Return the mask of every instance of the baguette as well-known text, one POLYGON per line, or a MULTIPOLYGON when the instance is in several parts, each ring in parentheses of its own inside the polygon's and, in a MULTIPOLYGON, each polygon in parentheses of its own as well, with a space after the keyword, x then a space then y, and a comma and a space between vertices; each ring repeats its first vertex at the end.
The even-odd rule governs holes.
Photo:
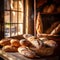
POLYGON ((18 48, 18 51, 20 54, 29 58, 34 58, 36 56, 35 52, 34 52, 27 47, 23 46, 22 46, 18 48))
POLYGON ((54 35, 60 32, 60 24, 58 24, 58 26, 54 29, 53 30, 53 31, 49 34, 54 35))
POLYGON ((56 22, 54 22, 51 26, 51 27, 47 29, 46 33, 49 34, 51 33, 54 28, 55 30, 55 26, 56 28, 59 23, 59 21, 56 22))

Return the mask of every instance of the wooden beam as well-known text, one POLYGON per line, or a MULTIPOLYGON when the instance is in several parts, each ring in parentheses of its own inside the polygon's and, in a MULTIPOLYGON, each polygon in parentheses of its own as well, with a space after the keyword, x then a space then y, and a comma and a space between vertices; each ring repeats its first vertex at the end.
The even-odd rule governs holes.
POLYGON ((34 34, 36 37, 36 0, 34 0, 34 34))

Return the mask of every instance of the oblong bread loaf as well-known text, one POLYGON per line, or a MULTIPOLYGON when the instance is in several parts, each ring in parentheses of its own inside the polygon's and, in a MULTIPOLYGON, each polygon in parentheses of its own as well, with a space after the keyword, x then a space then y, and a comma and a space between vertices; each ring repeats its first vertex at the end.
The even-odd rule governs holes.
POLYGON ((3 47, 2 50, 6 52, 17 52, 17 49, 19 49, 10 45, 7 45, 3 47))
POLYGON ((27 47, 22 46, 18 48, 18 51, 20 54, 29 58, 34 58, 36 56, 35 52, 34 52, 27 47))

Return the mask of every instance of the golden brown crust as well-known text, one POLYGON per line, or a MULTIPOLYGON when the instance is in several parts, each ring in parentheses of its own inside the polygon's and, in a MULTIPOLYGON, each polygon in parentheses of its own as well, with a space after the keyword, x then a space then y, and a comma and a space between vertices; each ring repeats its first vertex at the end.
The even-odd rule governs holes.
POLYGON ((19 47, 20 45, 19 40, 15 39, 11 39, 10 41, 11 45, 15 47, 19 47))
POLYGON ((21 46, 31 46, 31 43, 25 39, 22 39, 19 41, 21 46))
POLYGON ((32 36, 31 34, 25 34, 22 36, 26 39, 32 36))
POLYGON ((5 46, 1 49, 7 52, 17 52, 17 49, 19 48, 13 47, 11 45, 7 45, 5 46))
POLYGON ((54 52, 54 48, 42 46, 40 49, 38 49, 34 47, 30 47, 30 49, 34 51, 37 55, 42 56, 48 56, 53 54, 54 52))
POLYGON ((58 45, 57 44, 55 41, 51 40, 46 40, 48 41, 44 41, 44 44, 50 46, 50 47, 54 48, 58 45))
POLYGON ((23 46, 22 48, 22 46, 18 48, 18 52, 23 55, 29 58, 34 58, 36 56, 35 52, 34 52, 27 47, 23 46))
POLYGON ((9 39, 5 38, 7 39, 2 39, 0 42, 0 44, 1 46, 10 45, 10 39, 8 38, 9 39))
POLYGON ((32 45, 38 49, 42 47, 42 42, 34 36, 32 36, 27 39, 32 45))

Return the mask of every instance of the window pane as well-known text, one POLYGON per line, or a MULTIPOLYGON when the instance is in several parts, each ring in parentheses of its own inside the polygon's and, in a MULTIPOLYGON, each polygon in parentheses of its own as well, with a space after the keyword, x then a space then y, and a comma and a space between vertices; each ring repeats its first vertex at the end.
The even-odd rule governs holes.
POLYGON ((23 34, 23 0, 4 0, 4 23, 5 23, 4 27, 5 25, 4 29, 5 28, 4 30, 5 34, 4 32, 5 37, 9 37, 18 35, 23 34))
POLYGON ((17 10, 17 0, 11 0, 11 10, 17 10))
POLYGON ((23 24, 18 24, 18 35, 23 34, 23 24))
POLYGON ((5 36, 6 37, 10 37, 10 24, 5 24, 5 30, 4 28, 5 36))
POLYGON ((10 23, 10 11, 5 11, 4 14, 5 23, 10 23))
POLYGON ((17 24, 11 24, 11 36, 16 36, 17 34, 17 24))
POLYGON ((4 0, 4 9, 6 10, 10 10, 10 0, 4 0))
POLYGON ((18 11, 23 11, 23 0, 19 0, 21 1, 18 1, 18 11))
POLYGON ((23 23, 23 13, 22 12, 18 12, 18 23, 23 23))
POLYGON ((11 13, 11 23, 17 23, 17 12, 13 11, 11 13))

